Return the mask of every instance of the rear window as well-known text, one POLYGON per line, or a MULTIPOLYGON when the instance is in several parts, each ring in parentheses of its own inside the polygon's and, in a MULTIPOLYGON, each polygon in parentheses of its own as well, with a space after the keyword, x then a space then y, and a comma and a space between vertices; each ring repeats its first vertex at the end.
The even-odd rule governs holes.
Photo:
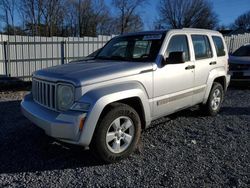
POLYGON ((215 46, 217 55, 218 57, 221 56, 225 56, 225 51, 223 42, 221 37, 216 36, 212 36, 213 41, 215 46))
POLYGON ((199 60, 200 59, 210 58, 212 57, 212 53, 210 44, 207 36, 205 35, 192 35, 192 40, 194 48, 195 55, 195 59, 199 60))

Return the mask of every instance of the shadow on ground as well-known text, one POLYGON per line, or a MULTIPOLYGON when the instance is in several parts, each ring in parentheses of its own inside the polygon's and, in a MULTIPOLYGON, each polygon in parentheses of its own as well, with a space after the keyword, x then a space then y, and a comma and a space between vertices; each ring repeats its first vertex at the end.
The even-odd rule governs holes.
POLYGON ((3 91, 17 91, 24 90, 28 91, 31 90, 31 82, 29 81, 24 81, 20 79, 11 77, 0 77, 0 92, 3 91))
POLYGON ((1 126, 0 135, 0 174, 3 173, 31 172, 48 170, 63 169, 101 165, 102 163, 96 159, 90 151, 85 150, 79 146, 70 145, 61 143, 45 135, 43 131, 38 128, 30 122, 21 114, 20 107, 20 101, 10 101, 8 102, 0 102, 0 111, 1 117, 0 128, 1 126))

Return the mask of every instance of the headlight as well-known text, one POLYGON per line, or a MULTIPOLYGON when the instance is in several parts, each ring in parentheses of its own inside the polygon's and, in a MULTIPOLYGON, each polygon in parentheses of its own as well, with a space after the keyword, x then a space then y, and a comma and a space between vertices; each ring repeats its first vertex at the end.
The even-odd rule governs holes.
POLYGON ((72 105, 71 110, 82 111, 84 111, 85 112, 89 110, 90 106, 90 104, 89 103, 85 103, 77 102, 72 105))
POLYGON ((58 109, 61 110, 68 110, 70 108, 74 101, 74 96, 73 87, 68 85, 59 85, 57 90, 58 104, 58 109))

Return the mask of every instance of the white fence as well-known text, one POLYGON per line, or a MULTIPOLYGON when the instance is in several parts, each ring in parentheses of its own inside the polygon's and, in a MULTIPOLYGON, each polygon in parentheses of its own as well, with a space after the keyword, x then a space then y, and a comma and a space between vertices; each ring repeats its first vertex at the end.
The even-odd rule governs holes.
MULTIPOLYGON (((84 38, 70 37, 66 38, 60 37, 40 37, 18 36, 14 36, 0 35, 0 76, 2 75, 20 78, 23 79, 29 79, 34 71, 44 68, 57 65, 81 58, 85 57, 103 46, 107 42, 114 36, 82 37, 84 38)), ((229 52, 233 52, 234 51, 241 46, 247 43, 250 43, 250 34, 245 34, 243 35, 239 35, 225 36, 225 39, 229 52)))
POLYGON ((0 35, 0 75, 5 75, 13 77, 17 77, 23 79, 29 78, 34 71, 44 68, 57 65, 81 58, 85 57, 103 46, 106 42, 110 40, 113 36, 105 36, 101 35, 97 37, 85 37, 81 38, 75 37, 42 37, 18 36, 14 36, 0 35))
POLYGON ((246 34, 242 34, 227 36, 223 37, 225 38, 225 41, 227 45, 228 50, 231 54, 233 52, 241 46, 245 44, 250 43, 250 33, 244 33, 246 34))

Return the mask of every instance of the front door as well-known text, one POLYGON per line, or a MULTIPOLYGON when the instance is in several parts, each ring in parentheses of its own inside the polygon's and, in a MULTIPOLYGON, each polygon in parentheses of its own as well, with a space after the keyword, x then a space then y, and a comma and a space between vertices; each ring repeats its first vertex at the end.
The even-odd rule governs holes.
POLYGON ((185 35, 175 35, 170 38, 165 56, 168 57, 169 53, 178 51, 185 52, 185 63, 175 64, 168 64, 162 67, 157 69, 154 73, 154 95, 153 104, 154 118, 169 114, 176 111, 189 106, 192 104, 192 99, 194 79, 194 63, 190 59, 190 49, 188 41, 188 37, 185 35))

